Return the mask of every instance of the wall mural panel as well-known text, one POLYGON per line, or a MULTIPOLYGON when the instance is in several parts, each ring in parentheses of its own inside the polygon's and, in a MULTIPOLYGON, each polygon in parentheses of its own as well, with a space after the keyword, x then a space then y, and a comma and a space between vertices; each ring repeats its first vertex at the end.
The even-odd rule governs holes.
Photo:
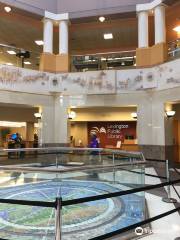
POLYGON ((175 60, 156 67, 154 69, 156 79, 158 79, 158 89, 165 89, 172 88, 180 86, 180 60, 178 59, 179 60, 175 60))
POLYGON ((23 92, 34 93, 47 94, 49 91, 49 82, 50 80, 53 76, 53 74, 50 74, 42 72, 30 70, 2 65, 0 65, 0 89, 3 90, 18 91, 23 92))
POLYGON ((17 91, 31 93, 41 94, 62 93, 75 95, 102 94, 106 94, 125 93, 150 89, 156 89, 158 90, 172 88, 180 86, 180 59, 172 61, 152 68, 137 69, 119 70, 98 71, 80 72, 76 73, 56 74, 47 73, 38 71, 25 69, 9 66, 4 65, 0 65, 0 90, 17 91))
POLYGON ((115 93, 116 89, 115 78, 115 71, 90 71, 88 72, 80 73, 58 74, 57 77, 58 82, 59 82, 63 92, 71 94, 77 93, 80 94, 111 94, 115 93))
POLYGON ((118 70, 117 73, 117 92, 119 93, 132 91, 137 90, 135 91, 142 90, 158 87, 157 86, 157 81, 154 77, 154 73, 153 69, 149 68, 147 69, 134 69, 128 70, 128 74, 127 75, 127 70, 118 70))

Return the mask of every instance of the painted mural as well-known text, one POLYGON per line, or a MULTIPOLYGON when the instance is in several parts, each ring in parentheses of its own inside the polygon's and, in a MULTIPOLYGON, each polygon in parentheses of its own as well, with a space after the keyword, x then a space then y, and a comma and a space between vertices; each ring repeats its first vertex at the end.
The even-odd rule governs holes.
POLYGON ((152 68, 137 69, 119 70, 97 71, 82 72, 59 74, 54 74, 32 70, 24 69, 11 66, 0 65, 0 89, 2 90, 26 92, 29 93, 43 94, 62 93, 72 95, 105 94, 125 93, 136 91, 140 91, 150 89, 158 90, 171 88, 180 86, 180 59, 172 61, 152 68))
POLYGON ((92 94, 96 93, 97 94, 102 94, 115 93, 116 89, 115 78, 115 71, 93 71, 89 72, 79 73, 59 74, 58 73, 57 78, 63 91, 63 92, 67 93, 92 94))
POLYGON ((24 69, 20 68, 6 66, 4 65, 0 65, 0 89, 3 90, 17 91, 35 93, 43 93, 45 94, 49 92, 49 82, 52 77, 52 74, 48 74, 48 73, 31 70, 24 69))

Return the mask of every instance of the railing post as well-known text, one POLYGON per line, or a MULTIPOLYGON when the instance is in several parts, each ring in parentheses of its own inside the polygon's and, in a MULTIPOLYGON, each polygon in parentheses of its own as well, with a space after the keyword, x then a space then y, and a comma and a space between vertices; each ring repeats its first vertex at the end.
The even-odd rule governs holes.
POLYGON ((61 206, 62 199, 60 198, 56 198, 56 210, 55 214, 56 212, 55 217, 55 240, 62 240, 61 231, 61 216, 62 204, 61 206))
MULTIPOLYGON (((167 188, 167 197, 165 197, 161 200, 164 202, 169 203, 175 203, 178 201, 176 199, 172 198, 171 197, 171 192, 170 185, 168 185, 167 188)), ((167 182, 170 182, 170 178, 169 167, 169 160, 166 160, 166 178, 167 182)))
POLYGON ((101 151, 99 151, 99 162, 102 163, 102 160, 101 151))
POLYGON ((58 154, 56 154, 56 168, 58 168, 58 154))
POLYGON ((113 182, 115 185, 115 157, 113 152, 113 182))

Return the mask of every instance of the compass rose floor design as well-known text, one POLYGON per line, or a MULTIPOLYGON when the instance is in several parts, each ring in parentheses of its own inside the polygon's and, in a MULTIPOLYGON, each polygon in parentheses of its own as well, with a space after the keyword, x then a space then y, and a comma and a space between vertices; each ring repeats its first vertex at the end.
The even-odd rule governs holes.
MULTIPOLYGON (((133 194, 125 196, 91 202, 68 206, 62 208, 62 239, 67 240, 76 239, 81 240, 85 240, 108 233, 127 226, 143 220, 144 218, 144 198, 145 197, 133 194)), ((16 240, 50 240, 54 239, 55 233, 55 214, 54 209, 50 208, 4 204, 0 204, 0 238, 16 240)), ((0 189, 0 198, 17 199, 21 200, 54 201, 57 196, 62 196, 63 201, 64 200, 80 198, 118 191, 121 190, 115 185, 103 182, 93 181, 83 181, 75 180, 71 181, 67 180, 66 181, 50 180, 32 184, 27 184, 20 186, 16 186, 0 189)))

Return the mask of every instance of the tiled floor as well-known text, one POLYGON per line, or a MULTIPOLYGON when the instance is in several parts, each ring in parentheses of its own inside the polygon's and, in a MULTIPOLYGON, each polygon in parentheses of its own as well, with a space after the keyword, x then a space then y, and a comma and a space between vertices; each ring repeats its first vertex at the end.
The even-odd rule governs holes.
MULTIPOLYGON (((173 240, 178 237, 180 237, 180 216, 178 212, 175 213, 159 220, 152 222, 151 225, 153 234, 143 238, 145 240, 173 240)), ((170 203, 165 203, 162 201, 162 197, 148 193, 146 193, 146 199, 149 211, 149 216, 152 217, 160 214, 166 212, 175 208, 175 205, 170 203)), ((157 184, 161 182, 158 178, 148 177, 146 177, 146 184, 157 184)), ((157 174, 154 168, 148 168, 147 170, 146 168, 146 173, 157 175, 157 174)), ((171 186, 171 196, 176 199, 180 202, 180 200, 175 192, 171 186)), ((180 194, 180 186, 175 186, 178 191, 180 194)))

